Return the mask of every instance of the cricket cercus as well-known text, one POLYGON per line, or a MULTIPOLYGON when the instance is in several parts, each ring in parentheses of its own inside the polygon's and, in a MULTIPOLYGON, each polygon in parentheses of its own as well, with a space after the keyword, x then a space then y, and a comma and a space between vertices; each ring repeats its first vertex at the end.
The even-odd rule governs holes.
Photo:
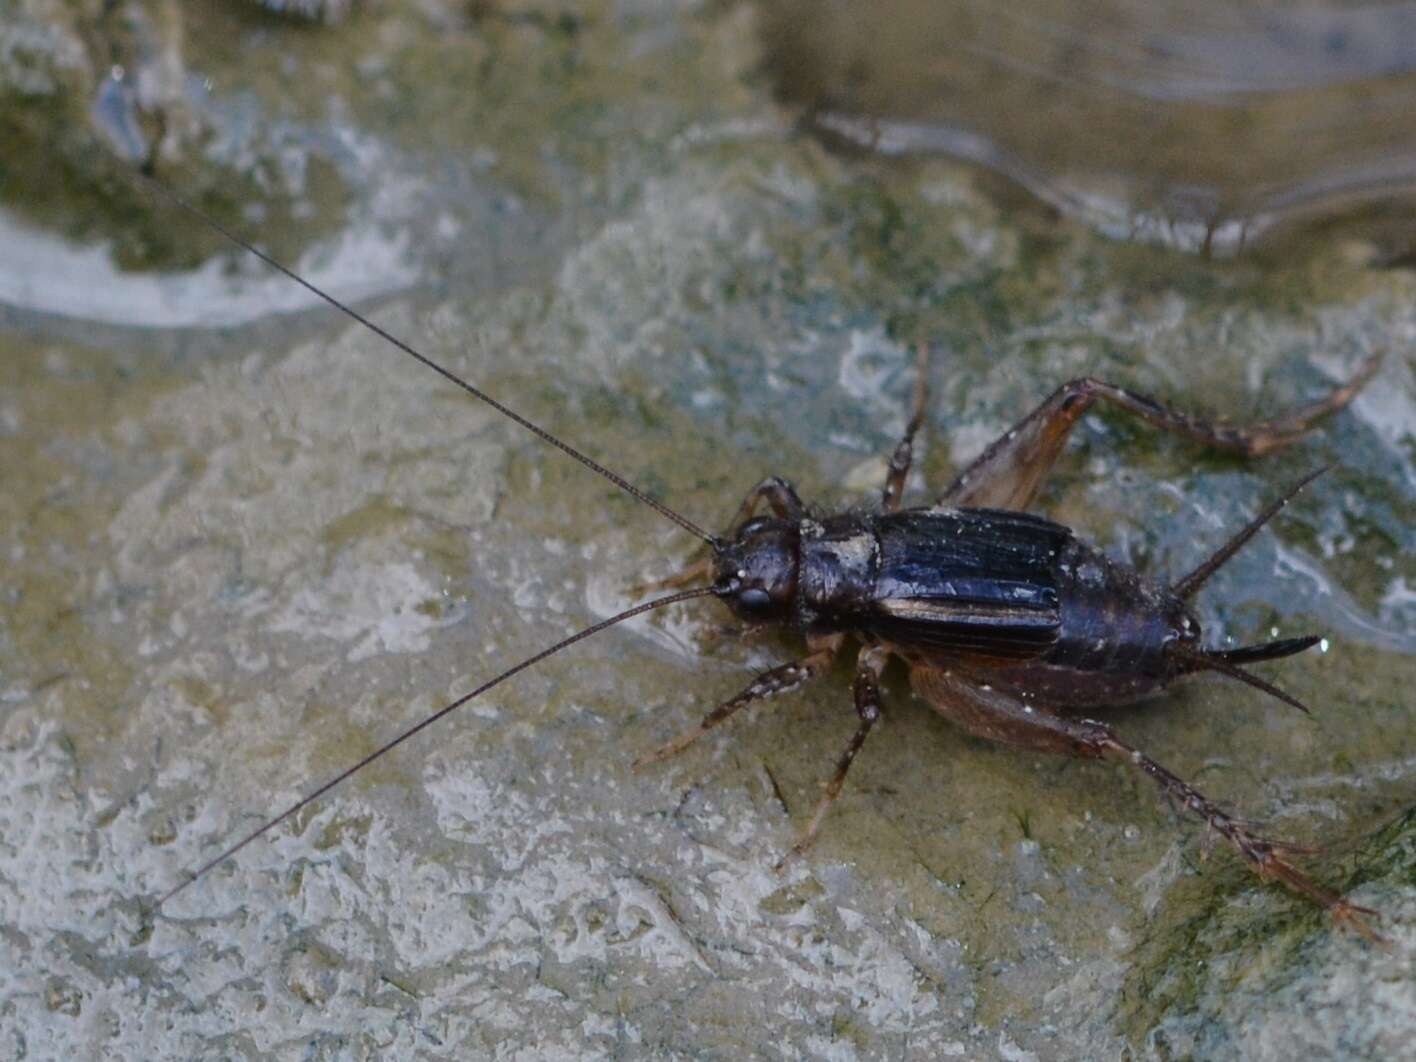
POLYGON ((485 692, 574 643, 647 611, 702 597, 716 597, 747 625, 785 627, 805 639, 806 655, 762 673, 688 732, 639 760, 640 765, 671 756, 755 701, 801 687, 823 674, 850 642, 857 646, 853 698, 859 722, 790 858, 810 845, 880 714, 880 676, 892 656, 905 662, 913 688, 935 710, 973 735, 1027 750, 1122 762, 1147 774, 1174 803, 1204 820, 1261 877, 1274 878, 1373 939, 1366 911, 1317 883, 1290 861, 1305 848, 1264 837, 1092 715, 1156 692, 1183 676, 1209 670, 1242 681, 1306 712, 1299 702, 1244 667, 1301 652, 1320 641, 1313 635, 1230 649, 1208 648, 1188 603, 1210 577, 1322 469, 1296 482, 1187 575, 1168 585, 1149 578, 1086 543, 1068 528, 1029 511, 1075 424, 1098 400, 1209 447, 1257 457, 1299 441, 1319 419, 1346 406, 1379 368, 1380 357, 1368 358, 1349 381, 1318 400, 1275 419, 1243 426, 1220 425, 1177 411, 1135 392, 1090 377, 1067 382, 975 458, 931 504, 905 509, 902 497, 926 403, 924 347, 911 420, 892 455, 878 507, 825 515, 807 507, 786 480, 768 476, 750 491, 723 535, 714 535, 425 355, 237 236, 161 185, 164 195, 416 360, 702 540, 711 552, 659 587, 688 587, 623 611, 527 657, 415 724, 209 860, 163 896, 160 904, 379 757, 485 692))

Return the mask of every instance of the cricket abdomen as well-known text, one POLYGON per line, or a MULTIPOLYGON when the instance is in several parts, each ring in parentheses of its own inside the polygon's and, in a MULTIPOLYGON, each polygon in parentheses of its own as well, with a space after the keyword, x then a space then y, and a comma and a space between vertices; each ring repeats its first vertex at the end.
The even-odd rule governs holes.
POLYGON ((1199 627, 1186 612, 1183 602, 1162 585, 1146 579, 1129 566, 1111 560, 1098 550, 1074 538, 1059 554, 1057 569, 1060 620, 1056 640, 1046 653, 999 674, 1006 683, 1059 707, 1089 708, 1135 700, 1161 689, 1175 673, 1170 647, 1177 642, 1192 642, 1199 637, 1199 627))
POLYGON ((1171 615, 1179 603, 1162 587, 1140 576, 1133 568, 1115 562, 1087 544, 1074 540, 1059 558, 1058 572, 1061 592, 1061 624, 1058 640, 1046 658, 1049 663, 1085 671, 1131 672, 1160 675, 1164 670, 1166 644, 1178 635, 1171 615))

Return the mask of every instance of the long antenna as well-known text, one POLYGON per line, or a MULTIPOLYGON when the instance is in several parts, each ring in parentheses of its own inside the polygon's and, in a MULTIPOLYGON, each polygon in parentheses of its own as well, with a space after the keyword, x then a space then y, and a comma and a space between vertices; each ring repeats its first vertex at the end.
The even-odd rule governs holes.
POLYGON ((710 545, 719 545, 716 538, 624 478, 502 403, 389 332, 343 302, 326 292, 225 226, 205 211, 155 178, 135 170, 134 174, 146 187, 156 191, 215 231, 377 335, 399 350, 521 426, 539 438, 603 477, 636 499, 710 545))
POLYGON ((701 587, 670 595, 630 608, 610 618, 587 627, 516 664, 440 709, 427 716, 272 818, 212 859, 201 866, 186 879, 163 895, 155 906, 160 907, 191 884, 251 843, 362 769, 445 716, 522 671, 588 637, 644 612, 715 593, 712 587, 701 587))
POLYGON ((1197 568, 1172 585, 1171 590, 1181 601, 1192 597, 1209 578, 1241 548, 1298 493, 1312 481, 1331 467, 1326 465, 1314 470, 1291 486, 1197 568))

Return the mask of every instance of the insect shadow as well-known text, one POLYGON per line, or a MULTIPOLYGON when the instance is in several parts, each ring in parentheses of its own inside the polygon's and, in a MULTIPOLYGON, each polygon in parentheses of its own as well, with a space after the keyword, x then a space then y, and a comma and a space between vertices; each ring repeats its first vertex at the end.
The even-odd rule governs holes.
POLYGON ((145 184, 400 350, 701 540, 710 554, 649 589, 675 589, 570 635, 517 663, 408 728, 191 872, 157 901, 158 906, 375 760, 504 681, 590 636, 640 614, 696 598, 715 597, 750 627, 785 627, 805 639, 806 655, 758 674, 742 691, 710 711, 697 726, 635 762, 639 767, 676 754, 753 702, 799 688, 824 674, 850 641, 857 645, 853 699, 859 722, 799 839, 777 866, 809 847, 881 713, 880 676, 892 656, 906 663, 913 689, 935 710, 974 736, 1028 750, 1126 763, 1152 778, 1169 800, 1205 821, 1259 876, 1279 881, 1373 940, 1380 940, 1362 916, 1374 914, 1312 880, 1291 859, 1313 850, 1265 837, 1088 713, 1138 700, 1187 675, 1208 670, 1241 681, 1306 712, 1303 704, 1244 667, 1300 653, 1321 640, 1313 635, 1229 649, 1207 648, 1189 602, 1213 574, 1324 469, 1317 469, 1288 488, 1195 569, 1172 584, 1158 583, 1082 540, 1070 528, 1028 512, 1078 420, 1099 401, 1208 447, 1257 458, 1304 438, 1318 420, 1345 407, 1378 370, 1381 356, 1368 357, 1349 381, 1319 399, 1274 419, 1240 426, 1218 424, 1166 407, 1151 398, 1091 377, 1068 381, 983 451, 927 506, 904 508, 903 493, 927 402, 925 347, 922 343, 912 416, 891 457, 877 508, 826 514, 807 507, 787 480, 768 476, 749 492, 723 535, 712 534, 303 278, 155 180, 145 184))

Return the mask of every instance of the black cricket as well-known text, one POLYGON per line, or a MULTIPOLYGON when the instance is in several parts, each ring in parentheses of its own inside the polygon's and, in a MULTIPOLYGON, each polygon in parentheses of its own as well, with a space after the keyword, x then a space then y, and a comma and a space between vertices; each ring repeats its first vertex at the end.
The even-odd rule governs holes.
POLYGON ((144 183, 323 300, 702 540, 712 553, 657 587, 692 587, 643 603, 580 631, 518 663, 409 728, 198 868, 158 900, 159 906, 244 847, 410 737, 503 681, 592 634, 653 609, 700 597, 715 596, 749 626, 780 625, 804 637, 807 655, 764 672, 684 735, 636 761, 638 766, 673 755, 753 702, 798 688, 823 674, 852 638, 858 643, 853 697, 859 723, 805 829, 781 862, 800 854, 812 841, 880 714, 879 678, 892 655, 905 661, 914 690, 939 713, 976 736, 1029 750, 1125 762, 1150 776, 1173 802, 1200 817, 1262 878, 1275 878, 1370 938, 1378 939, 1361 916, 1374 914, 1313 881, 1289 860, 1312 850, 1264 837, 1087 713, 1133 702, 1188 674, 1210 670, 1240 680, 1307 712, 1303 704, 1240 666, 1299 653, 1320 641, 1315 635, 1225 650, 1203 648, 1201 627, 1186 604, 1208 579, 1322 469, 1295 483, 1191 573, 1170 585, 1154 581, 1082 541, 1068 528, 1028 512, 1077 421, 1099 400, 1209 447, 1258 457, 1304 438, 1316 421, 1345 407, 1378 370, 1381 356, 1368 357, 1349 381, 1319 400, 1272 420, 1243 426, 1218 425, 1171 409, 1144 396, 1089 377, 1067 382, 991 445, 929 506, 903 509, 902 497, 926 403, 926 360, 922 344, 912 417, 891 457, 878 509, 822 515, 806 507, 786 480, 769 476, 747 495, 724 537, 713 535, 316 287, 158 182, 144 183), (756 515, 764 502, 772 515, 756 515))

